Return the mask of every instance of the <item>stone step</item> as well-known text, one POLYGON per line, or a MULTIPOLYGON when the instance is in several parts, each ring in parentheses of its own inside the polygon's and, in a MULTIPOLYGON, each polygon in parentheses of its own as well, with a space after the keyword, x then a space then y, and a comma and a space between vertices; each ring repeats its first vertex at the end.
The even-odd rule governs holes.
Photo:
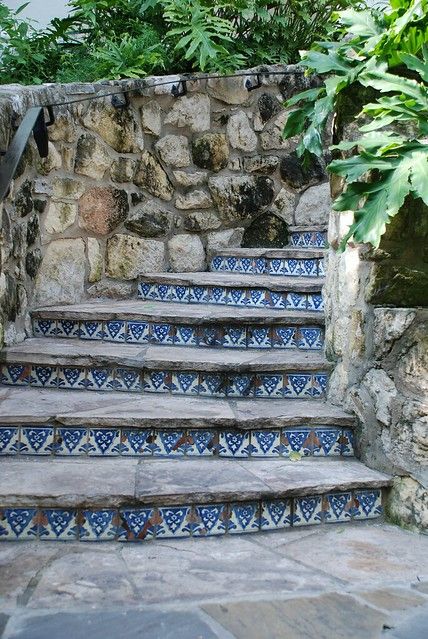
POLYGON ((285 311, 281 314, 271 309, 250 309, 226 306, 192 305, 135 300, 123 301, 95 300, 91 303, 43 308, 33 312, 33 334, 38 337, 79 338, 83 339, 146 344, 173 344, 177 346, 222 348, 260 348, 320 350, 324 345, 323 315, 317 312, 285 311))
POLYGON ((321 248, 325 248, 328 246, 327 237, 327 229, 323 226, 308 228, 304 226, 289 226, 289 245, 294 247, 307 248, 316 247, 321 248))
POLYGON ((145 274, 141 276, 138 288, 138 295, 141 299, 193 304, 226 305, 247 308, 260 308, 282 310, 311 311, 322 312, 324 307, 321 291, 324 282, 323 278, 308 278, 217 272, 202 272, 198 273, 183 273, 145 274))
POLYGON ((368 520, 382 515, 382 489, 390 485, 390 478, 353 460, 342 461, 313 459, 304 461, 216 459, 205 460, 107 459, 49 459, 5 458, 2 462, 3 477, 0 487, 0 540, 109 540, 128 541, 255 532, 310 525, 368 520))
POLYGON ((294 277, 324 277, 325 273, 323 260, 325 251, 321 249, 303 249, 295 248, 273 249, 232 249, 216 250, 211 256, 209 270, 213 272, 245 273, 249 274, 294 277))
POLYGON ((282 457, 319 456, 350 457, 354 454, 354 418, 340 409, 320 400, 302 400, 288 401, 213 399, 165 395, 160 405, 157 398, 150 394, 139 396, 124 393, 113 398, 101 392, 82 394, 73 390, 52 392, 43 388, 2 388, 0 392, 1 411, 0 426, 0 455, 86 456, 189 457, 282 457))
POLYGON ((30 386, 50 388, 72 388, 78 390, 90 390, 169 393, 217 397, 229 396, 233 397, 306 398, 323 398, 326 393, 328 371, 331 367, 320 352, 265 349, 261 351, 234 349, 219 350, 206 348, 195 349, 183 347, 111 343, 98 341, 51 339, 42 341, 37 338, 32 338, 0 352, 2 384, 14 386, 30 386))

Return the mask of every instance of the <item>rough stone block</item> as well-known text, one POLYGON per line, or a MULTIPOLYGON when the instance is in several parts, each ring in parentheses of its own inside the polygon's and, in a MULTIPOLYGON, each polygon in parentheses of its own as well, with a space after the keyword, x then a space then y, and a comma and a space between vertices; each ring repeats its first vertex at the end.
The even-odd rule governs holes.
POLYGON ((53 241, 48 245, 36 278, 35 287, 35 301, 38 305, 61 303, 76 303, 82 298, 84 292, 85 272, 85 246, 83 240, 79 239, 61 239, 53 241))
POLYGON ((202 242, 198 236, 185 234, 181 234, 174 237, 168 242, 169 256, 171 266, 174 272, 196 272, 205 270, 206 265, 205 256, 205 251, 202 242))
POLYGON ((106 274, 110 277, 117 279, 131 280, 136 278, 142 273, 161 272, 165 270, 165 252, 164 245, 161 241, 140 239, 130 235, 122 234, 117 234, 107 240, 106 267, 106 274))
POLYGON ((125 191, 106 186, 89 188, 79 201, 79 225, 87 231, 101 235, 106 235, 115 229, 126 217, 128 213, 129 207, 127 195, 125 191))

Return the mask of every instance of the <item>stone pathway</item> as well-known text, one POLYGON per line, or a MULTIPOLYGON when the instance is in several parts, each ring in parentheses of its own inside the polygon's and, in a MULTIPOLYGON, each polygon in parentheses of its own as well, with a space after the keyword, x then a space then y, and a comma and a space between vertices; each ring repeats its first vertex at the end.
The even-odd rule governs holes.
POLYGON ((76 543, 10 542, 0 547, 0 624, 2 639, 43 639, 47 637, 105 639, 109 638, 194 639, 425 639, 428 625, 428 538, 382 523, 354 524, 280 531, 273 533, 222 538, 168 540, 142 544, 76 543))

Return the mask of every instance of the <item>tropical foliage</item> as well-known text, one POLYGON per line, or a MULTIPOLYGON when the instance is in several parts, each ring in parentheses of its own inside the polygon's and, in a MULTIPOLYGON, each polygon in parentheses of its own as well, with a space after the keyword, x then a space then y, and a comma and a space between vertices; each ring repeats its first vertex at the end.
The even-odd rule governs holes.
POLYGON ((357 139, 342 142, 333 146, 333 150, 342 152, 342 158, 333 160, 328 167, 331 172, 344 178, 347 189, 334 201, 333 208, 338 211, 354 210, 354 221, 342 242, 342 249, 351 238, 357 242, 367 242, 377 247, 390 219, 398 213, 408 195, 421 199, 428 204, 428 0, 390 0, 388 10, 345 10, 337 14, 337 26, 345 37, 339 42, 326 41, 316 43, 310 51, 303 52, 301 62, 310 72, 315 72, 324 78, 323 86, 302 92, 288 101, 288 106, 293 108, 287 120, 284 133, 287 138, 300 133, 301 139, 297 152, 305 158, 309 154, 320 156, 323 151, 323 134, 332 114, 341 110, 344 96, 351 94, 362 96, 362 111, 355 117, 360 133, 357 139))

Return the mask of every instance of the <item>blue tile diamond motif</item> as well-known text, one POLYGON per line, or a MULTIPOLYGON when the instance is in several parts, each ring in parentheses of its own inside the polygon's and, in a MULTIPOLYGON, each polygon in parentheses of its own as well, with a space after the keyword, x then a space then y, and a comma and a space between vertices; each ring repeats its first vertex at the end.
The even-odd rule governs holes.
POLYGON ((150 337, 150 325, 146 322, 141 322, 133 321, 128 323, 128 330, 126 336, 127 342, 138 343, 144 343, 149 341, 150 337))
POLYGON ((197 331, 196 327, 188 326, 180 326, 180 325, 176 327, 175 335, 173 340, 175 345, 193 346, 197 344, 197 331))
POLYGON ((279 456, 280 452, 280 431, 252 431, 251 436, 251 456, 259 457, 272 456, 279 456))
POLYGON ((174 340, 174 333, 173 326, 169 324, 153 324, 151 331, 151 342, 159 344, 173 344, 174 340))
POLYGON ((154 442, 151 446, 154 456, 180 456, 184 455, 186 448, 185 436, 183 431, 160 431, 155 434, 154 442))
POLYGON ((6 385, 18 385, 16 386, 28 385, 31 377, 30 372, 30 367, 22 364, 8 364, 10 365, 3 364, 1 368, 1 382, 6 385))
POLYGON ((249 348, 270 348, 272 345, 272 341, 270 335, 270 327, 248 327, 247 346, 249 348))
POLYGON ((293 525, 296 526, 314 524, 320 524, 322 520, 321 500, 321 496, 305 496, 305 497, 294 498, 294 518, 293 525))
POLYGON ((156 524, 153 523, 154 513, 152 509, 148 508, 144 509, 128 509, 120 511, 121 520, 121 524, 118 531, 118 537, 119 541, 134 541, 154 537, 156 524))
POLYGON ((354 500, 353 515, 354 519, 364 519, 375 518, 382 515, 383 512, 381 494, 381 490, 373 490, 369 491, 355 491, 354 496, 354 500))
POLYGON ((46 319, 33 319, 33 332, 34 336, 44 336, 42 337, 52 336, 56 335, 56 320, 46 319))
POLYGON ((175 394, 184 394, 188 395, 191 394, 196 395, 198 392, 199 380, 199 376, 197 372, 172 372, 171 392, 175 394))
POLYGON ((46 366, 32 366, 31 370, 31 374, 30 385, 36 387, 57 387, 57 371, 56 367, 46 366))
POLYGON ((296 332, 296 327, 287 327, 273 326, 273 348, 295 348, 296 346, 295 336, 296 332))
POLYGON ((226 507, 222 504, 210 504, 210 505, 195 506, 195 513, 198 521, 192 525, 192 536, 211 536, 224 534, 226 531, 226 507))
POLYGON ((324 499, 325 503, 324 508, 324 520, 330 523, 346 521, 351 518, 351 509, 352 503, 351 492, 347 493, 328 494, 324 499))
POLYGON ((87 429, 82 427, 70 427, 68 428, 58 428, 56 432, 56 441, 54 450, 57 455, 78 455, 85 454, 87 450, 87 429))
POLYGON ((260 526, 262 530, 266 530, 290 527, 292 518, 291 513, 291 500, 273 500, 271 501, 263 501, 261 508, 261 517, 260 526))
POLYGON ((286 429, 283 431, 287 447, 292 451, 290 452, 300 453, 301 455, 308 456, 311 454, 311 429, 286 429))
POLYGON ((140 374, 138 370, 121 368, 117 368, 114 381, 114 389, 121 390, 129 392, 134 391, 140 391, 142 387, 140 379, 140 374))
POLYGON ((109 341, 125 341, 126 335, 126 326, 124 321, 115 320, 117 321, 108 321, 104 323, 104 329, 105 339, 109 341))
POLYGON ((341 455, 341 445, 340 441, 341 437, 341 429, 335 428, 316 428, 315 431, 314 445, 313 452, 314 456, 324 456, 341 455))
POLYGON ((88 446, 88 454, 91 456, 118 455, 120 451, 120 435, 119 430, 115 429, 89 429, 88 446))
POLYGON ((79 388, 85 387, 86 383, 86 377, 85 370, 80 368, 59 367, 58 372, 58 386, 61 388, 79 388))
POLYGON ((18 452, 19 444, 19 429, 16 427, 0 427, 0 455, 13 455, 18 452))
POLYGON ((159 510, 162 523, 157 527, 156 536, 159 538, 174 538, 190 536, 191 525, 187 522, 191 508, 187 506, 185 507, 180 507, 160 508, 159 510))
POLYGON ((54 430, 50 427, 26 427, 21 429, 21 438, 19 450, 31 455, 48 455, 52 452, 54 444, 54 430))
POLYGON ((309 328, 301 327, 299 333, 300 331, 300 336, 298 344, 299 348, 304 349, 315 350, 319 350, 323 347, 322 338, 322 332, 320 328, 309 328))
POLYGON ((104 335, 103 331, 102 322, 94 321, 81 321, 79 331, 81 339, 88 339, 92 340, 97 339, 103 339, 104 335))
POLYGON ((79 538, 86 541, 97 541, 114 539, 117 533, 117 527, 115 523, 115 511, 109 510, 90 511, 84 510, 82 514, 84 518, 84 522, 79 525, 79 538))
POLYGON ((9 509, 7 508, 0 512, 0 539, 29 539, 37 536, 38 528, 36 521, 36 509, 9 509))
POLYGON ((244 432, 224 431, 219 433, 219 457, 248 457, 250 453, 250 432, 244 432))
POLYGON ((72 511, 56 509, 44 509, 41 513, 40 519, 41 519, 39 534, 41 539, 51 539, 64 540, 77 539, 76 511, 72 511))
POLYGON ((58 319, 57 324, 56 335, 59 337, 79 337, 80 333, 79 322, 74 320, 69 320, 63 319, 65 320, 58 319))
POLYGON ((257 376, 257 385, 255 393, 257 397, 283 397, 283 374, 276 374, 261 374, 257 376))
POLYGON ((229 532, 232 534, 253 532, 259 529, 259 508, 258 503, 254 502, 253 503, 243 504, 233 504, 231 508, 231 514, 229 524, 229 532))
POLYGON ((133 455, 152 455, 152 448, 149 440, 153 433, 149 430, 135 430, 131 429, 127 430, 123 429, 121 433, 121 444, 120 446, 121 454, 126 456, 133 455))
POLYGON ((215 437, 216 435, 214 431, 191 430, 188 434, 188 442, 186 448, 186 454, 190 456, 212 456, 215 452, 215 437))

